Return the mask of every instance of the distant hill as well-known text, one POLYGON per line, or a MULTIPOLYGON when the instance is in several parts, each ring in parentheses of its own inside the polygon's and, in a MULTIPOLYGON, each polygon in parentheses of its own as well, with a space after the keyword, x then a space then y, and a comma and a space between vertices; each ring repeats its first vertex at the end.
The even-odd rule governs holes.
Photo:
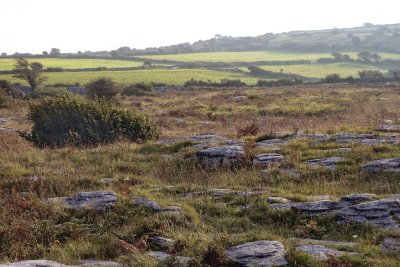
MULTIPOLYGON (((211 39, 207 40, 194 42, 193 44, 185 43, 174 45, 155 48, 148 48, 141 50, 131 50, 131 53, 137 55, 160 54, 171 54, 201 52, 225 52, 254 51, 260 50, 277 51, 300 52, 365 51, 387 52, 400 53, 400 24, 380 25, 374 25, 367 23, 361 27, 323 30, 305 31, 295 31, 284 33, 275 34, 269 33, 254 37, 231 37, 218 35, 211 39)), ((126 52, 126 47, 115 51, 115 53, 126 52)))

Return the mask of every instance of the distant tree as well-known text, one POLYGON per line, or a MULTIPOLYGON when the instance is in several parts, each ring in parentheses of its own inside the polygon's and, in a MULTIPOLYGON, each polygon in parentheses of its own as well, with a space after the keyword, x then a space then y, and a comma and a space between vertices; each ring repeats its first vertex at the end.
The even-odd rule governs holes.
POLYGON ((47 51, 43 51, 42 54, 44 56, 48 56, 49 54, 47 51))
POLYGON ((3 57, 6 57, 7 55, 7 53, 1 53, 2 58, 3 57))
POLYGON ((371 53, 367 51, 362 51, 364 52, 359 52, 357 55, 359 59, 365 62, 370 62, 372 59, 372 55, 371 53))
POLYGON ((143 62, 143 67, 146 68, 150 68, 152 66, 152 62, 150 61, 147 61, 143 62))
POLYGON ((23 80, 29 83, 30 87, 34 93, 35 91, 40 84, 41 84, 48 79, 47 78, 43 73, 43 66, 42 64, 37 62, 29 63, 26 59, 22 58, 18 58, 13 70, 14 70, 15 74, 13 77, 23 80))
POLYGON ((383 73, 381 71, 377 70, 362 70, 364 71, 359 71, 359 77, 363 79, 383 79, 384 77, 383 73))
POLYGON ((50 56, 55 57, 57 57, 61 55, 61 53, 60 49, 56 48, 52 48, 50 52, 50 56))
POLYGON ((343 59, 343 55, 341 53, 337 52, 333 52, 330 54, 334 57, 335 61, 341 61, 343 59))
POLYGON ((362 41, 360 37, 356 36, 353 36, 352 39, 353 44, 357 45, 361 44, 362 41))
POLYGON ((91 82, 85 86, 87 89, 87 97, 91 99, 97 98, 101 98, 110 99, 118 93, 118 88, 112 79, 108 78, 101 78, 91 82))
POLYGON ((373 53, 371 56, 371 59, 375 61, 375 62, 379 62, 381 60, 381 56, 377 53, 373 53))
POLYGON ((374 24, 367 22, 363 24, 363 27, 370 28, 368 27, 373 27, 374 25, 374 24))

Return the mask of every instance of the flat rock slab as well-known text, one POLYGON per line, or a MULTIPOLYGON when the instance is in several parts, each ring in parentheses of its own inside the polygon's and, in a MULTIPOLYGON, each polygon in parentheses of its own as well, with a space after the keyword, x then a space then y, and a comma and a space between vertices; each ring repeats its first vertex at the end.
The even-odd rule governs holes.
POLYGON ((390 158, 388 159, 384 159, 372 161, 363 165, 361 168, 362 172, 369 173, 375 173, 384 171, 388 171, 399 172, 400 170, 400 158, 390 158))
POLYGON ((262 167, 279 166, 285 159, 283 155, 275 153, 263 153, 265 154, 260 154, 255 156, 253 160, 253 165, 256 167, 262 167))
POLYGON ((357 204, 369 201, 373 201, 377 196, 375 194, 371 194, 365 193, 363 194, 352 194, 344 196, 339 200, 342 202, 347 202, 353 204, 357 204))
POLYGON ((400 238, 394 238, 386 237, 388 238, 384 238, 384 239, 380 245, 382 249, 382 250, 387 251, 397 252, 400 251, 400 238))
POLYGON ((170 206, 163 208, 157 203, 146 198, 142 197, 135 197, 133 201, 133 204, 140 207, 144 207, 155 212, 163 212, 174 213, 180 215, 181 213, 181 207, 179 206, 170 206))
POLYGON ((377 130, 377 131, 386 132, 400 132, 400 125, 394 125, 382 124, 377 130))
POLYGON ((334 170, 336 170, 337 166, 338 163, 343 161, 346 159, 343 157, 328 157, 330 158, 325 158, 308 160, 304 163, 306 164, 313 167, 318 167, 318 166, 326 168, 333 171, 334 170))
POLYGON ((281 243, 277 241, 273 241, 261 240, 262 241, 249 242, 238 245, 230 248, 226 253, 228 258, 229 259, 240 264, 245 267, 262 266, 284 266, 288 263, 284 257, 286 253, 284 247, 281 243))
POLYGON ((81 192, 74 195, 70 197, 63 197, 49 198, 44 200, 43 202, 46 203, 63 206, 70 209, 77 210, 90 210, 103 211, 113 208, 118 199, 116 193, 109 191, 94 191, 92 192, 81 192))
POLYGON ((102 211, 112 208, 118 200, 116 193, 109 191, 96 191, 94 192, 81 192, 74 195, 65 199, 66 202, 70 209, 76 209, 74 210, 85 209, 91 209, 95 210, 102 211))
MULTIPOLYGON (((327 199, 330 196, 318 196, 321 200, 312 201, 308 202, 292 202, 287 199, 281 198, 288 201, 282 202, 272 201, 275 199, 279 200, 280 198, 270 198, 268 203, 271 203, 270 208, 277 209, 285 211, 291 210, 291 209, 301 213, 304 215, 313 217, 314 216, 327 215, 336 214, 338 211, 351 205, 369 201, 373 200, 376 196, 373 194, 353 194, 342 197, 340 201, 334 201, 327 199)), ((315 196, 309 198, 315 198, 315 196)))
POLYGON ((296 250, 303 252, 314 258, 322 260, 328 260, 329 255, 337 257, 337 256, 350 255, 357 255, 357 253, 338 250, 339 249, 330 248, 324 245, 312 244, 301 244, 296 246, 296 250))
POLYGON ((227 146, 213 147, 201 150, 197 152, 196 156, 206 165, 214 167, 222 166, 229 167, 235 164, 243 161, 245 156, 244 148, 241 146, 230 145, 232 146, 227 146))
POLYGON ((398 221, 400 218, 400 199, 392 198, 394 199, 383 199, 359 204, 350 206, 342 209, 338 212, 339 218, 339 222, 342 223, 348 222, 355 223, 364 223, 375 227, 389 229, 398 229, 399 225, 398 221))
POLYGON ((90 260, 84 261, 79 265, 66 265, 58 263, 53 261, 45 260, 26 260, 28 261, 23 261, 19 262, 4 264, 0 264, 0 267, 119 267, 123 265, 113 261, 104 261, 90 260))

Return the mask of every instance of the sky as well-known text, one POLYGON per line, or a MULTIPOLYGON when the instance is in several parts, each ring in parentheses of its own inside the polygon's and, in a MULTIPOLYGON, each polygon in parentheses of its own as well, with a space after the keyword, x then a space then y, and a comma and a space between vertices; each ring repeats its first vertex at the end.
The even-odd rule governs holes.
POLYGON ((382 24, 400 23, 400 0, 383 0, 377 1, 363 0, 200 0, 0 0, 0 53, 4 52, 8 53, 21 52, 40 53, 57 47, 64 52, 112 50, 122 46, 137 48, 155 47, 212 38, 216 34, 231 36, 256 36, 271 32, 276 33, 297 30, 311 30, 361 26, 365 23, 382 24))

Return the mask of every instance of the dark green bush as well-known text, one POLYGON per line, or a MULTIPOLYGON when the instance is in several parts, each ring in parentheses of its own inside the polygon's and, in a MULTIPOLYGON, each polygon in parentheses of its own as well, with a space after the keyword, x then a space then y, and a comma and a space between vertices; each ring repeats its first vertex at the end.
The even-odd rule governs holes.
POLYGON ((32 133, 20 132, 20 135, 27 140, 32 142, 39 147, 64 147, 68 145, 75 146, 104 144, 109 143, 121 138, 125 138, 131 141, 137 142, 141 142, 152 139, 158 138, 158 129, 146 116, 138 114, 132 111, 119 109, 107 101, 101 100, 84 100, 76 98, 45 98, 38 104, 30 106, 28 117, 33 123, 32 133))
POLYGON ((101 98, 110 99, 118 93, 118 88, 117 86, 112 79, 108 78, 101 78, 91 82, 84 86, 87 88, 87 95, 89 99, 101 98))
POLYGON ((154 91, 154 88, 152 84, 140 83, 136 83, 138 84, 133 84, 127 87, 123 90, 122 94, 129 96, 141 96, 146 95, 154 91))

